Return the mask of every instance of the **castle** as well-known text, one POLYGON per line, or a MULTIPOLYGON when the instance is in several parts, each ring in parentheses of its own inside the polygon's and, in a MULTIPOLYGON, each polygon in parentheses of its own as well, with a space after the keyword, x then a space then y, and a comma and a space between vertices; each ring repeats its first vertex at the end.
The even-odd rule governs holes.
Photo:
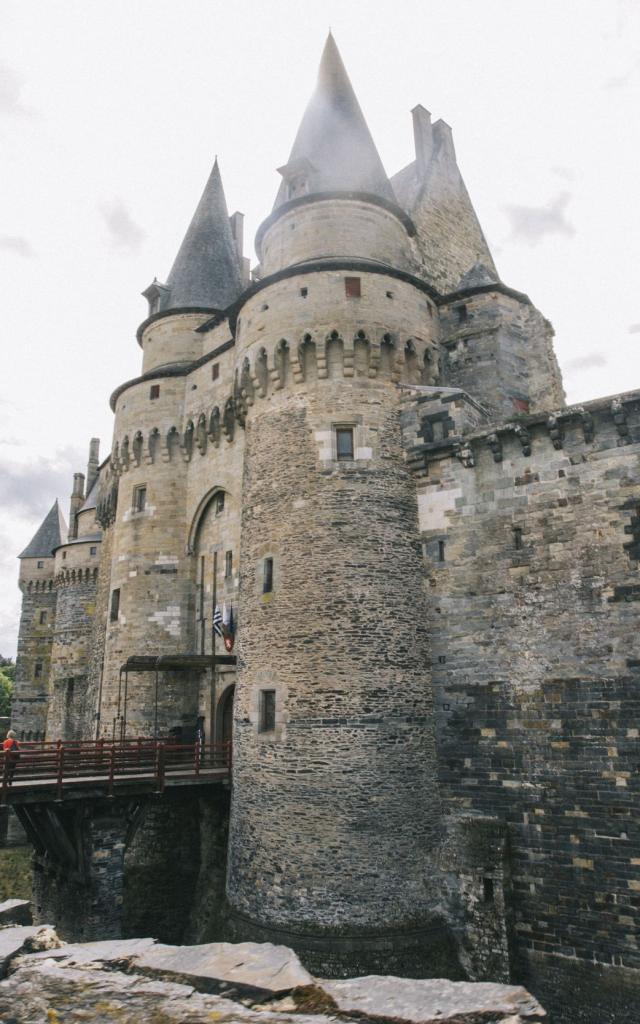
MULTIPOLYGON (((225 888, 227 934, 287 943, 328 972, 380 971, 523 981, 552 1007, 573 993, 566 1021, 620 1024, 638 992, 640 877, 637 806, 640 559, 640 392, 566 407, 549 323, 526 296, 501 282, 458 168, 450 128, 419 105, 412 111, 416 160, 388 178, 331 35, 323 51, 317 87, 296 136, 271 213, 257 233, 258 266, 250 273, 242 242, 242 214, 229 217, 217 161, 165 284, 155 279, 144 293, 150 312, 137 331, 142 373, 113 392, 114 442, 102 464, 93 439, 86 478, 75 475, 68 529, 56 503, 19 559, 23 597, 12 726, 23 739, 190 734, 199 715, 211 740, 233 739, 233 778, 225 888), (215 609, 235 615, 235 656, 216 663, 215 609)), ((193 869, 190 937, 211 935, 213 878, 193 869)), ((163 835, 159 810, 147 846, 163 835)))

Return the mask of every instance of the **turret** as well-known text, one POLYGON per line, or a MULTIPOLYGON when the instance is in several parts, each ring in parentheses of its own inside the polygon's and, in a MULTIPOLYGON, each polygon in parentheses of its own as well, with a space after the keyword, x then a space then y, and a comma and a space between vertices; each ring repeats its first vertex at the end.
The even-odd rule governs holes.
POLYGON ((333 257, 370 259, 406 268, 411 264, 409 239, 415 229, 405 212, 400 209, 334 40, 330 33, 322 55, 316 89, 305 111, 288 160, 279 170, 283 180, 277 194, 272 214, 259 228, 256 243, 262 277, 303 261, 333 257))
POLYGON ((248 268, 242 254, 242 215, 238 213, 229 218, 217 157, 202 195, 165 284, 156 280, 142 293, 149 301, 149 318, 139 331, 139 339, 144 351, 143 372, 191 361, 202 355, 202 337, 196 329, 214 313, 226 309, 240 294, 248 277, 248 268))
POLYGON ((261 236, 264 278, 239 309, 235 364, 246 395, 242 525, 239 653, 234 722, 234 778, 227 891, 236 935, 292 944, 317 971, 331 961, 347 973, 397 969, 425 972, 435 945, 446 945, 438 920, 439 886, 434 854, 441 821, 436 773, 425 596, 422 581, 415 488, 402 454, 400 381, 430 383, 436 370, 437 318, 429 289, 403 272, 411 228, 398 210, 332 38, 323 55, 317 90, 296 139, 275 209, 261 236), (309 174, 308 192, 286 199, 295 168, 309 174))
POLYGON ((52 644, 56 619, 57 597, 54 580, 55 570, 54 550, 67 537, 67 525, 56 500, 29 543, 19 556, 20 562, 19 586, 23 594, 16 667, 16 684, 12 707, 12 725, 20 739, 43 739, 46 729, 52 644))

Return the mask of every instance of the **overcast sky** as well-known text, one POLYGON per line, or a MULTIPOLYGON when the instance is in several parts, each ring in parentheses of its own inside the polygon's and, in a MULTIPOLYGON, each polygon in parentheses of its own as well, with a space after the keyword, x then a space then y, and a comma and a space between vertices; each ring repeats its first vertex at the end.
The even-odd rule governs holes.
POLYGON ((249 254, 256 229, 270 209, 280 180, 274 169, 285 162, 315 77, 326 34, 331 27, 389 175, 413 159, 410 109, 419 102, 452 126, 459 163, 504 283, 527 293, 553 324, 569 402, 640 387, 640 206, 638 201, 640 150, 640 0, 324 0, 320 4, 285 0, 0 0, 0 358, 0 654, 14 654, 19 612, 16 557, 57 496, 67 514, 72 472, 85 469, 89 437, 101 436, 103 456, 110 450, 112 426, 107 397, 117 384, 141 372, 135 330, 147 311, 140 293, 155 276, 165 279, 217 153, 230 209, 244 211, 249 254))

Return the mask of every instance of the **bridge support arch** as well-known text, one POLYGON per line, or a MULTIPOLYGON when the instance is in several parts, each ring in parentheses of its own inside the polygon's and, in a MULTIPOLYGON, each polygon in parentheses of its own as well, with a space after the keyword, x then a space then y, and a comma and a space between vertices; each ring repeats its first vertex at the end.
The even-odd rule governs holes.
POLYGON ((214 785, 208 789, 184 788, 151 794, 82 797, 62 802, 49 800, 16 805, 16 811, 33 847, 33 883, 32 904, 34 923, 52 923, 63 940, 76 941, 139 936, 151 936, 165 942, 220 940, 226 915, 224 889, 226 871, 229 789, 214 785))

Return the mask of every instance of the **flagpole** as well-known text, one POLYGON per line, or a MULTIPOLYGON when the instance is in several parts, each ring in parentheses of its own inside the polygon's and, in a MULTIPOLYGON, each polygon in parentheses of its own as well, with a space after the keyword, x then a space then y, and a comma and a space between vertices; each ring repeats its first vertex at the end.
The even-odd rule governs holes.
POLYGON ((215 622, 215 613, 217 605, 217 567, 218 555, 217 551, 214 551, 213 556, 213 574, 212 597, 212 654, 215 660, 216 637, 215 622))

